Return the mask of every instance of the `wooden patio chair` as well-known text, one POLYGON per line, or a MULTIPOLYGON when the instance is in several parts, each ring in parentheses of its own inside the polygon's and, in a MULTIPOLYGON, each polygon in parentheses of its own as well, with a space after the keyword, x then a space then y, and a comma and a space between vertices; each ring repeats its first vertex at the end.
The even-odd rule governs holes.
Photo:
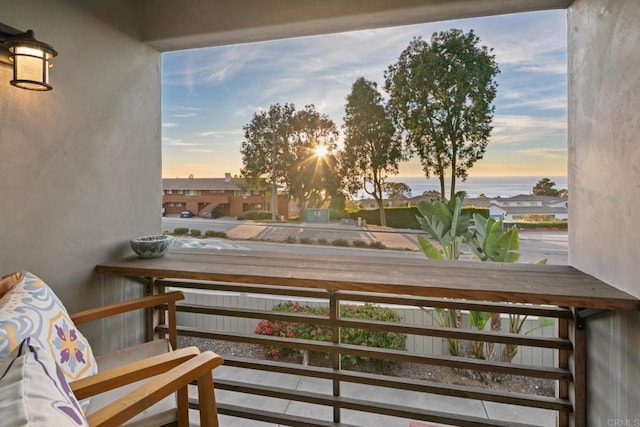
POLYGON ((173 292, 145 297, 84 311, 70 315, 50 288, 40 279, 28 272, 19 272, 0 280, 0 286, 6 294, 0 300, 0 360, 27 338, 36 341, 55 362, 75 396, 83 406, 84 414, 92 425, 103 426, 113 425, 144 426, 178 425, 185 426, 189 425, 188 383, 197 379, 201 411, 201 426, 218 426, 211 370, 223 363, 223 358, 211 352, 201 353, 195 346, 177 350, 176 301, 184 298, 182 292, 173 292), (158 306, 167 306, 168 336, 95 357, 89 344, 75 326, 133 311, 158 306))

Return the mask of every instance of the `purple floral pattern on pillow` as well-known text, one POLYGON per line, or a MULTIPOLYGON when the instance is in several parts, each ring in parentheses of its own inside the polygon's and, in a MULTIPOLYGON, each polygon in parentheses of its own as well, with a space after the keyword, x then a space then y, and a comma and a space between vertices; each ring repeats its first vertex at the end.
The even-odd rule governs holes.
POLYGON ((52 335, 50 341, 52 345, 57 353, 56 361, 60 366, 64 366, 71 373, 76 373, 80 376, 88 365, 86 361, 85 354, 87 346, 83 342, 78 339, 78 333, 74 327, 63 317, 62 312, 51 319, 52 331, 56 331, 52 335))
MULTIPOLYGON (((28 272, 22 272, 19 276, 19 282, 6 294, 0 300, 0 360, 5 359, 26 337, 31 337, 38 341, 56 362, 68 381, 79 379, 95 374, 98 370, 94 356, 90 347, 84 336, 76 328, 62 303, 50 288, 39 278, 28 272)), ((84 408, 88 407, 88 399, 81 402, 84 408)))

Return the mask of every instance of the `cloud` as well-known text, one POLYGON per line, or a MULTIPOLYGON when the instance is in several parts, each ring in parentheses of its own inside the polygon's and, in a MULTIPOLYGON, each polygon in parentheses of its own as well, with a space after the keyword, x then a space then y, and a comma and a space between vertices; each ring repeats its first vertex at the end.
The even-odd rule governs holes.
POLYGON ((198 132, 193 135, 200 137, 224 138, 242 138, 243 134, 243 130, 214 130, 210 131, 198 132))
POLYGON ((515 108, 528 107, 540 110, 553 110, 558 109, 567 110, 567 97, 566 93, 562 93, 548 96, 526 94, 519 94, 507 99, 514 99, 515 101, 511 102, 507 102, 504 104, 504 108, 515 108))
POLYGON ((508 144, 521 143, 529 141, 542 140, 549 138, 566 138, 567 126, 567 117, 538 117, 526 115, 495 115, 493 123, 494 128, 490 140, 490 144, 508 144))
POLYGON ((177 123, 171 122, 163 122, 162 124, 162 128, 174 128, 178 126, 177 123))
POLYGON ((189 142, 184 140, 180 138, 175 139, 173 138, 164 137, 163 136, 162 141, 163 146, 170 147, 184 147, 195 146, 202 145, 199 143, 189 142))
POLYGON ((177 114, 172 114, 171 117, 178 118, 184 118, 193 117, 197 115, 196 113, 179 113, 181 114, 175 113, 177 114))
POLYGON ((518 153, 521 153, 527 156, 539 157, 547 159, 566 159, 567 155, 567 151, 566 148, 540 147, 534 148, 517 150, 518 153))

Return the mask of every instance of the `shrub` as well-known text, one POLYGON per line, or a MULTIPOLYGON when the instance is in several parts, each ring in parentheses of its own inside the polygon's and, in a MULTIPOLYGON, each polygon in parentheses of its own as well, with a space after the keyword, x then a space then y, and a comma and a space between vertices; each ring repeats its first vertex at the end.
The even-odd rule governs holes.
POLYGON ((347 247, 349 246, 349 244, 348 240, 339 238, 341 239, 334 239, 331 243, 332 246, 347 247))
POLYGON ((244 218, 242 219, 253 220, 261 220, 272 219, 272 213, 268 211, 248 211, 243 213, 242 217, 244 218))
POLYGON ((315 240, 312 239, 307 237, 301 237, 299 240, 300 243, 303 244, 312 244, 316 243, 315 240))
POLYGON ((189 229, 186 227, 176 227, 174 230, 173 234, 176 235, 186 235, 189 233, 189 229))
POLYGON ((296 237, 292 236, 288 236, 287 238, 283 240, 284 243, 288 243, 293 244, 297 242, 297 241, 296 237))
POLYGON ((227 238, 227 236, 226 232, 211 230, 206 230, 205 235, 205 237, 214 238, 227 238))
POLYGON ((366 241, 360 240, 355 240, 351 242, 354 247, 364 248, 362 247, 367 247, 369 246, 366 241))
POLYGON ((372 241, 369 243, 369 247, 375 249, 385 249, 386 247, 382 242, 378 241, 372 241))
POLYGON ((200 237, 201 235, 201 231, 197 229, 191 229, 190 231, 190 235, 193 237, 200 237))
POLYGON ((327 239, 323 238, 319 238, 321 239, 318 239, 317 243, 321 245, 327 245, 329 244, 327 239))
MULTIPOLYGON (((322 341, 332 341, 331 327, 323 325, 315 325, 311 323, 261 320, 255 328, 254 333, 264 335, 288 338, 322 341)), ((341 328, 341 343, 346 344, 397 350, 406 350, 406 335, 398 333, 367 330, 354 328, 341 328)), ((367 303, 362 305, 341 304, 340 313, 343 318, 348 318, 390 322, 400 322, 401 318, 394 310, 367 303)), ((325 307, 314 308, 307 305, 302 306, 295 302, 281 303, 273 307, 273 311, 280 312, 289 312, 319 316, 329 316, 329 309, 325 307)), ((375 359, 358 356, 342 355, 342 361, 345 366, 354 366, 362 362, 371 362, 376 369, 384 371, 393 366, 394 361, 375 359)), ((287 347, 277 347, 267 346, 264 353, 276 360, 282 357, 297 355, 298 351, 287 347)), ((328 358, 329 354, 314 354, 328 358)))

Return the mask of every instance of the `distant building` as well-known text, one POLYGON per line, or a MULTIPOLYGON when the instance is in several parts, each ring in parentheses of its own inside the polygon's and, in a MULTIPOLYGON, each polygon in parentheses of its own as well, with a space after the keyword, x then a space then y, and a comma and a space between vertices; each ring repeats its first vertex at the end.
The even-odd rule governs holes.
POLYGON ((537 215, 552 216, 557 219, 568 220, 568 202, 567 198, 548 196, 526 195, 519 195, 507 198, 490 198, 489 213, 492 218, 501 219, 507 221, 520 220, 529 215, 537 215))
MULTIPOLYGON (((263 210, 270 210, 270 197, 266 192, 267 187, 262 182, 257 186, 251 186, 242 178, 232 178, 230 173, 226 173, 224 178, 166 178, 162 179, 163 187, 163 207, 165 214, 178 214, 182 211, 190 211, 196 216, 204 217, 239 216, 248 211, 263 210)), ((287 216, 286 203, 283 211, 277 214, 287 216)), ((283 204, 279 201, 279 205, 283 204)))

